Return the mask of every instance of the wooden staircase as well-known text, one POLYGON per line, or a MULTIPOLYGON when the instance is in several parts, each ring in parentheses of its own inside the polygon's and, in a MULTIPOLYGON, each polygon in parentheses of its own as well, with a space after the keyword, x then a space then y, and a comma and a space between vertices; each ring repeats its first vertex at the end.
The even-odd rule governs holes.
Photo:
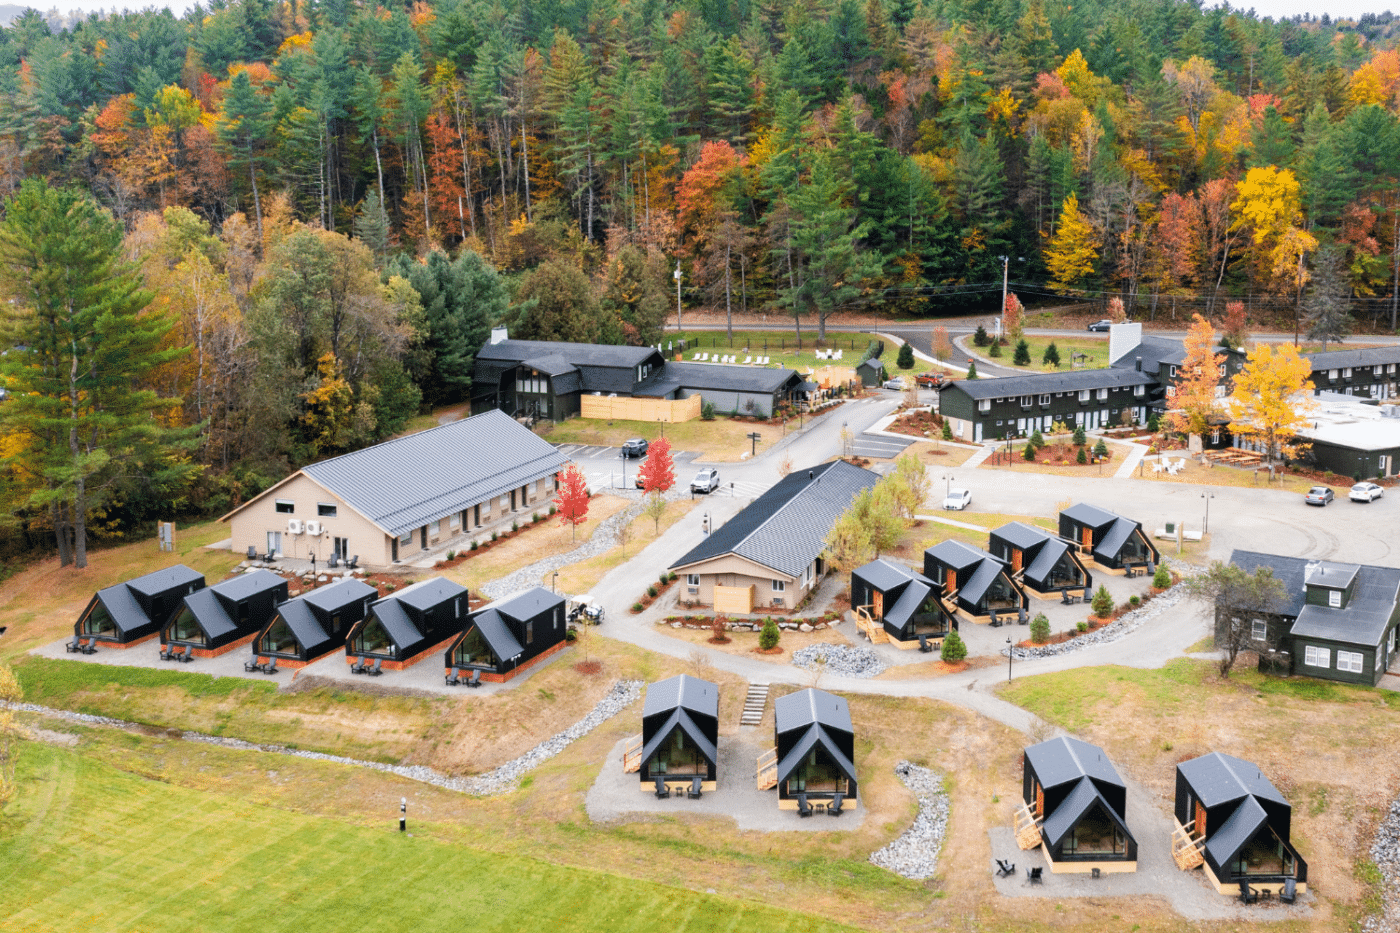
POLYGON ((1023 801, 1015 814, 1014 824, 1014 832, 1018 846, 1023 850, 1031 850, 1041 845, 1042 840, 1040 828, 1040 821, 1032 813, 1027 805, 1023 801))
POLYGON ((623 765, 625 774, 639 772, 642 764, 643 736, 639 733, 629 738, 626 743, 623 754, 623 765))
POLYGON ((750 683, 748 689, 740 722, 740 726, 757 726, 761 722, 766 706, 769 689, 769 684, 750 683))
POLYGON ((881 623, 873 617, 869 611, 869 607, 856 607, 854 611, 858 630, 867 637, 872 644, 881 644, 889 642, 889 638, 881 623))
POLYGON ((766 790, 775 787, 777 783, 777 770, 778 764, 776 747, 763 753, 758 757, 756 765, 756 777, 757 789, 766 790))
POLYGON ((1183 828, 1178 822, 1173 832, 1172 843, 1172 856, 1178 867, 1183 870, 1193 869, 1203 864, 1203 853, 1204 837, 1195 838, 1191 835, 1195 820, 1183 828))

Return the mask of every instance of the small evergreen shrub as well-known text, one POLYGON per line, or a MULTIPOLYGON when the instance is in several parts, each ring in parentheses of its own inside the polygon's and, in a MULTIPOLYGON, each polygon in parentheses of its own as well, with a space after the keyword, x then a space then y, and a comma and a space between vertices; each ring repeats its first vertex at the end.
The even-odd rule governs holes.
POLYGON ((475 551, 478 549, 479 545, 478 541, 472 540, 470 544, 470 550, 475 551))
POLYGON ((659 582, 662 584, 666 584, 669 580, 670 576, 668 572, 663 572, 659 576, 659 582))
POLYGON ((986 347, 991 341, 991 340, 984 326, 978 325, 974 334, 973 339, 975 346, 980 347, 986 347))
POLYGON ((1077 426, 1073 433, 1073 443, 1082 447, 1086 442, 1086 435, 1083 426, 1077 426))
POLYGON ((457 556, 457 552, 453 549, 449 549, 446 553, 446 560, 450 562, 457 556))
POLYGON ((780 639, 780 631, 776 622, 770 617, 765 623, 760 633, 759 642, 760 649, 769 650, 778 646, 780 639))
POLYGON ((1036 458, 1036 449, 1034 444, 1028 442, 1023 448, 1022 458, 1028 462, 1034 462, 1036 458))
POLYGON ((511 528, 512 532, 519 531, 519 524, 518 520, 513 520, 511 528))
POLYGON ((1055 343, 1051 342, 1044 351, 1042 361, 1044 365, 1059 367, 1061 360, 1059 352, 1055 343))
POLYGON ((1154 434, 1160 432, 1160 419, 1157 413, 1153 412, 1149 417, 1147 423, 1148 430, 1154 434))
POLYGON ((1031 622, 1029 629, 1031 640, 1034 644, 1045 644, 1049 639, 1051 631, 1049 621, 1044 613, 1038 613, 1031 622))
POLYGON ((677 578, 677 574, 674 572, 670 572, 668 575, 668 582, 675 582, 677 578))
POLYGON ((1167 589, 1171 584, 1171 577, 1165 559, 1158 564, 1152 580, 1152 585, 1159 589, 1167 589))
POLYGON ((1101 437, 1093 448, 1093 453, 1096 458, 1103 459, 1108 457, 1109 451, 1104 441, 1101 437))
POLYGON ((970 380, 977 379, 978 375, 976 368, 975 361, 969 361, 969 365, 966 378, 970 380))
POLYGON ((645 608, 641 602, 636 602, 631 606, 633 613, 638 613, 642 612, 645 608))
POLYGON ((1030 445, 1034 446, 1037 450, 1042 449, 1046 446, 1043 436, 1039 430, 1035 430, 1032 434, 1028 442, 1030 445))
POLYGON ((658 595, 658 588, 654 585, 649 585, 646 592, 649 597, 654 598, 658 595))
POLYGON ((992 357, 998 357, 1002 356, 1001 345, 1000 341, 993 341, 990 345, 988 352, 988 355, 992 357))
POLYGON ((1112 614, 1115 604, 1105 585, 1101 584, 1093 597, 1091 605, 1095 615, 1102 619, 1106 619, 1112 614))
POLYGON ((967 655, 967 647, 956 631, 950 631, 943 641, 940 656, 944 662, 956 663, 965 659, 967 655))
POLYGON ((496 529, 491 532, 491 541, 494 542, 498 539, 499 533, 496 529))
POLYGON ((945 419, 943 423, 941 435, 943 440, 952 440, 953 436, 951 429, 950 423, 945 419))
POLYGON ((704 421, 711 421, 715 420, 715 411, 713 403, 707 401, 702 404, 701 419, 704 421))
POLYGON ((1129 606, 1136 609, 1141 603, 1141 598, 1135 594, 1129 597, 1128 602, 1129 606))
POLYGON ((898 368, 906 370, 914 368, 915 359, 912 345, 907 342, 902 344, 898 352, 896 360, 896 364, 898 368))
POLYGON ((548 510, 548 515, 552 517, 557 513, 557 507, 551 503, 548 510))
POLYGON ((1082 621, 1082 620, 1077 623, 1077 631, 1084 634, 1088 629, 1088 625, 1087 621, 1082 621))
POLYGON ((1014 364, 1020 366, 1029 365, 1031 360, 1028 343, 1025 339, 1017 340, 1014 352, 1013 359, 1014 364))
POLYGON ((1076 460, 1076 464, 1083 465, 1087 464, 1088 460, 1084 447, 1081 446, 1077 448, 1076 460))

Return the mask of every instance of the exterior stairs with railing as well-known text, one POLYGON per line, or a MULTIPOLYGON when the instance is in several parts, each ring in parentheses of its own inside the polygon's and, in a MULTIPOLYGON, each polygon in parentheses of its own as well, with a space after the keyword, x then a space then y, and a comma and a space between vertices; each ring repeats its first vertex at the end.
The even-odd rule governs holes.
POLYGON ((1041 845, 1042 840, 1040 826, 1040 820, 1033 815, 1026 803, 1022 802, 1015 814, 1015 821, 1014 832, 1018 846, 1023 850, 1031 850, 1041 845))
POLYGON ((766 706, 770 684, 751 683, 748 689, 740 722, 740 726, 757 726, 761 722, 766 706))
POLYGON ((888 635, 884 629, 882 623, 875 619, 869 611, 869 607, 856 607, 854 611, 858 630, 867 637, 872 644, 880 644, 889 642, 888 635))
POLYGON ((777 770, 778 764, 776 748, 772 748, 758 756, 756 764, 756 777, 757 789, 766 790, 775 787, 777 783, 777 770))
POLYGON ((1172 839, 1172 852, 1173 858, 1179 868, 1183 870, 1193 869, 1203 864, 1203 855, 1204 837, 1194 837, 1192 832, 1195 822, 1194 820, 1184 828, 1181 824, 1176 823, 1172 839))
POLYGON ((623 768, 625 773, 634 773, 639 772, 642 764, 643 736, 639 733, 627 739, 623 754, 623 768))

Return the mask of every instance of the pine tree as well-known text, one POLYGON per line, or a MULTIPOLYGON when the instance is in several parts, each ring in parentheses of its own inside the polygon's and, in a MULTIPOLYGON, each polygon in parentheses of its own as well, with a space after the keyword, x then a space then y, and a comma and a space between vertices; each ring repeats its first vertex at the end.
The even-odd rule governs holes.
POLYGON ((1106 619, 1112 614, 1114 607, 1114 601, 1105 585, 1101 584, 1093 597, 1091 605, 1095 616, 1101 619, 1106 619))
POLYGON ((974 345, 978 347, 986 347, 990 342, 990 338, 984 326, 979 324, 976 329, 973 338, 974 345))
POLYGON ((1028 343, 1025 339, 1021 339, 1016 342, 1013 360, 1014 364, 1020 366, 1030 365, 1031 360, 1028 343))
POLYGON ((1027 442, 1023 448, 1022 456, 1025 461, 1030 462, 1034 462, 1036 458, 1036 447, 1033 443, 1027 442))
POLYGON ((977 379, 978 377, 975 361, 969 361, 968 370, 965 379, 977 379))
POLYGON ((259 170, 264 158, 261 150, 272 129, 271 101, 258 89, 253 87, 247 70, 241 70, 231 79, 216 126, 218 138, 229 153, 230 169, 239 166, 248 174, 259 238, 263 236, 261 205, 258 183, 259 170))
POLYGON ((1344 256, 1338 246, 1326 246, 1317 253, 1313 278, 1303 303, 1304 318, 1309 323, 1308 338, 1322 341, 1322 348, 1325 352, 1329 341, 1340 342, 1351 333, 1352 318, 1349 312, 1351 289, 1346 279, 1344 256))
POLYGON ((1048 642, 1050 635, 1050 624, 1048 619, 1044 613, 1038 613, 1030 623, 1029 632, 1031 640, 1034 644, 1044 644, 1048 642))
POLYGON ((1001 340, 993 340, 988 351, 989 356, 994 358, 1002 356, 1001 344, 1001 340))
POLYGON ((1052 341, 1046 348, 1043 355, 1042 363, 1047 366, 1059 367, 1061 360, 1057 345, 1052 341))
POLYGON ((19 482, 5 488, 7 511, 45 510, 55 532, 61 564, 85 568, 88 518, 127 496, 138 483, 178 499, 193 467, 176 454, 193 445, 198 428, 167 429, 167 413, 180 405, 180 399, 162 398, 146 386, 151 373, 188 352, 188 347, 168 345, 173 320, 148 308, 153 296, 142 289, 136 268, 122 259, 122 226, 80 191, 50 188, 44 181, 29 179, 7 203, 5 220, 0 225, 0 269, 12 301, 3 303, 3 328, 14 345, 29 349, 0 356, 0 377, 10 396, 0 408, 0 436, 25 439, 10 454, 7 465, 19 482))
POLYGON ((906 342, 901 345, 897 355, 896 365, 901 369, 907 370, 914 368, 915 360, 912 345, 906 342))
POLYGON ((1076 458, 1076 463, 1080 465, 1086 465, 1088 461, 1085 450, 1083 446, 1079 446, 1077 449, 1076 458))
POLYGON ((364 242, 374 255, 378 264, 382 265, 388 255, 391 235, 389 220, 379 199, 377 189, 371 188, 365 198, 354 220, 353 227, 354 236, 364 242))
POLYGON ((1081 447, 1085 446, 1086 440, 1086 434, 1082 425, 1076 427, 1073 433, 1073 443, 1081 447))
POLYGON ((1108 457, 1109 451, 1104 440, 1100 437, 1093 449, 1093 456, 1101 460, 1108 457))
POLYGON ((945 637, 942 644, 940 655, 942 661, 949 663, 956 663, 965 659, 967 655, 967 648, 957 631, 950 631, 945 637))

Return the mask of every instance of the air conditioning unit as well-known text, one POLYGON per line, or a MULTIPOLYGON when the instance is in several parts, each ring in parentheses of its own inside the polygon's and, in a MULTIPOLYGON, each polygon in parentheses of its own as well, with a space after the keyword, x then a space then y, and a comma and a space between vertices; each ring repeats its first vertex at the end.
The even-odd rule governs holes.
POLYGON ((311 520, 306 521, 306 531, 308 535, 317 536, 321 535, 323 530, 321 523, 319 521, 311 520))
POLYGON ((290 534, 299 535, 303 533, 303 524, 301 520, 297 519, 289 519, 287 525, 287 529, 290 534))

